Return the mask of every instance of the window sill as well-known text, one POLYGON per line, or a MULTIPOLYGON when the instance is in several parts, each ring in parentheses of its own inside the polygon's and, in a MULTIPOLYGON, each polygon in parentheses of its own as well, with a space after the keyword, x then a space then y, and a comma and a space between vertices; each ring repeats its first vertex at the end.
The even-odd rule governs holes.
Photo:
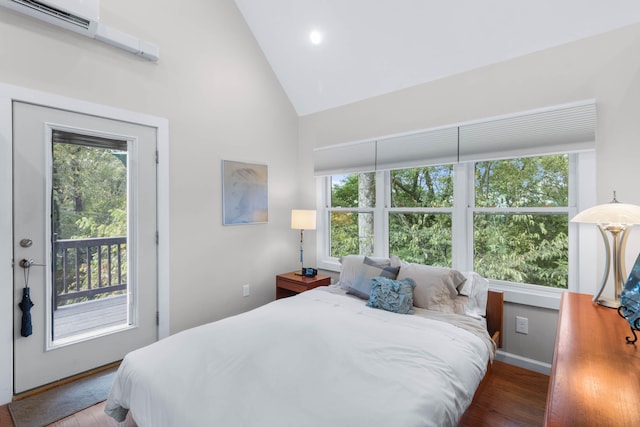
POLYGON ((567 290, 555 288, 545 288, 541 286, 511 284, 507 285, 502 283, 490 281, 489 289, 503 292, 505 302, 526 305, 548 309, 559 310, 561 295, 567 290))
POLYGON ((316 268, 320 269, 339 273, 341 270, 341 264, 338 259, 326 259, 328 260, 323 260, 318 263, 318 267, 316 268))

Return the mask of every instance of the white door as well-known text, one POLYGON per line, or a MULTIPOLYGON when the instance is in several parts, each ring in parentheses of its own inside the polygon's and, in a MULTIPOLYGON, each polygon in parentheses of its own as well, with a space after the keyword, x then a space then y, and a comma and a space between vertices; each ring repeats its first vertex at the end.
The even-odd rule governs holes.
POLYGON ((14 393, 19 393, 121 359, 128 352, 157 340, 157 255, 156 128, 20 102, 13 102, 14 284, 14 393), (23 324, 24 313, 20 306, 26 287, 34 306, 30 309, 31 331, 23 324))

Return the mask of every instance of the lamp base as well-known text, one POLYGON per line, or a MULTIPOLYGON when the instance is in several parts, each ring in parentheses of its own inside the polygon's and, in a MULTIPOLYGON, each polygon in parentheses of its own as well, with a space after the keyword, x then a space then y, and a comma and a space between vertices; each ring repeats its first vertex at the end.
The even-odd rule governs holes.
POLYGON ((597 302, 600 305, 609 308, 618 309, 620 305, 620 300, 606 299, 602 298, 604 299, 598 299, 597 302))

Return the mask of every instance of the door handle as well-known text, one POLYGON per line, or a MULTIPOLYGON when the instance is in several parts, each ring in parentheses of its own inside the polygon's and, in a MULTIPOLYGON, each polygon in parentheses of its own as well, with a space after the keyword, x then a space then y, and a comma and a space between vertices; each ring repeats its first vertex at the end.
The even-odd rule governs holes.
POLYGON ((20 268, 21 267, 27 269, 33 266, 45 266, 45 264, 39 264, 35 263, 33 259, 23 259, 19 261, 20 268))

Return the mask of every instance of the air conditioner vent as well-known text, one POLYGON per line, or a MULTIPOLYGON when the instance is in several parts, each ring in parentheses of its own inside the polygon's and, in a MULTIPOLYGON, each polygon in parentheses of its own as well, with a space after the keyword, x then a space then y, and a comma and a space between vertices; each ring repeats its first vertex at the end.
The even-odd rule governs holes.
POLYGON ((89 29, 91 21, 64 11, 34 0, 9 0, 30 8, 34 10, 62 20, 68 23, 85 29, 89 29))

